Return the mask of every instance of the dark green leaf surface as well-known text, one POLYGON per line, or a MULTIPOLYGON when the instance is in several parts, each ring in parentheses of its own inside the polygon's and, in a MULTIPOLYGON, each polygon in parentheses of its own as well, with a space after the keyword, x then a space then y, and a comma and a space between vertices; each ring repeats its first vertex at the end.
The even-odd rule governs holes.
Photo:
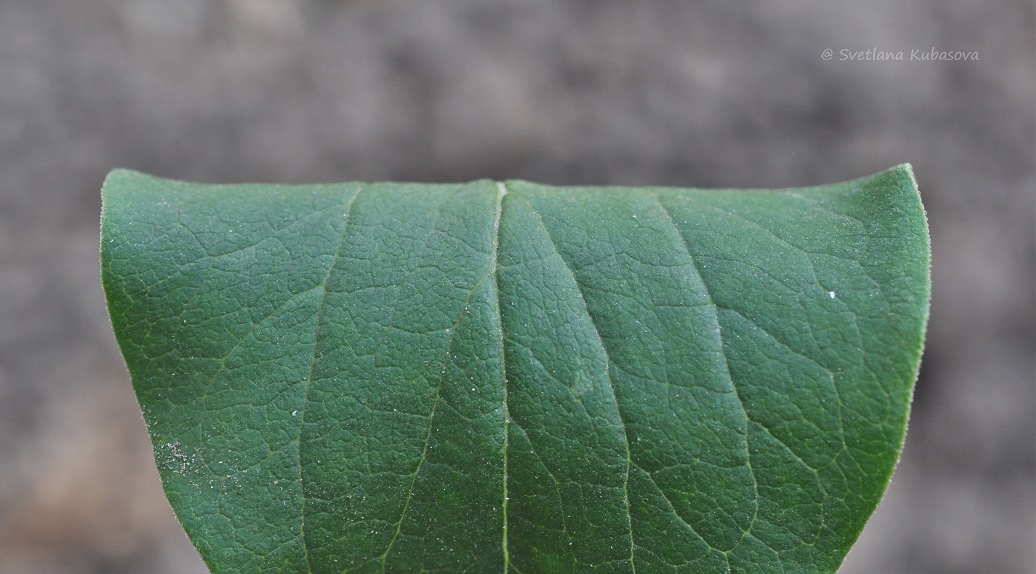
POLYGON ((121 170, 111 173, 103 188, 102 269, 112 320, 151 434, 165 490, 187 532, 214 572, 834 572, 883 494, 899 454, 921 351, 929 297, 927 229, 922 206, 908 165, 866 178, 833 186, 772 191, 645 188, 556 188, 515 181, 458 185, 360 184, 294 186, 186 184, 121 170))

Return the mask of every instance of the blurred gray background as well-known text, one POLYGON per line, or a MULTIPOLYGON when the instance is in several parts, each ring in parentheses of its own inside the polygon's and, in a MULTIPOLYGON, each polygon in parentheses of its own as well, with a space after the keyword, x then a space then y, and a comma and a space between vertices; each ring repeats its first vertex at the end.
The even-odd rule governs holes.
POLYGON ((798 186, 857 178, 908 160, 913 163, 929 215, 934 253, 934 292, 927 348, 903 459, 885 499, 842 569, 846 572, 1036 572, 1036 391, 1034 387, 1034 216, 1036 212, 1036 10, 1031 0, 812 2, 793 0, 694 3, 686 1, 434 0, 0 0, 0 572, 204 572, 204 567, 180 529, 161 491, 144 426, 108 322, 98 276, 99 187, 107 170, 125 166, 173 178, 216 182, 382 180, 452 181, 513 177, 548 183, 646 184, 719 187, 798 186), (977 52, 978 61, 910 61, 910 50, 977 52), (904 52, 905 61, 846 60, 842 51, 904 52))

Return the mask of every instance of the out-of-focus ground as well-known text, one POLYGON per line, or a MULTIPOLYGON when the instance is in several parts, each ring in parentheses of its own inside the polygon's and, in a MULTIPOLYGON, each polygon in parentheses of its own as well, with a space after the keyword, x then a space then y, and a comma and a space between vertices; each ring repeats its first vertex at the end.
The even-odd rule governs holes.
POLYGON ((99 186, 108 169, 124 166, 174 178, 211 181, 462 180, 513 177, 549 183, 647 184, 714 187, 797 186, 856 178, 908 160, 913 163, 929 215, 934 253, 934 291, 928 342, 905 452, 886 498, 843 567, 843 572, 1036 572, 1036 384, 1034 380, 1034 215, 1036 211, 1036 9, 1031 1, 936 0, 851 2, 777 0, 731 3, 525 0, 320 0, 0 0, 0 573, 204 572, 164 498, 130 382, 110 331, 98 277, 99 186), (977 51, 978 61, 910 61, 910 52, 977 51), (904 61, 844 59, 844 51, 904 52, 904 61))

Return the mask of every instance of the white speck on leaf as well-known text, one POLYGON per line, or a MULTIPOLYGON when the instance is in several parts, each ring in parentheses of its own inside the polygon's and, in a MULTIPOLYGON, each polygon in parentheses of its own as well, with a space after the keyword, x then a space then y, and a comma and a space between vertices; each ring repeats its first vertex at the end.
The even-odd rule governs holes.
POLYGON ((168 451, 174 462, 174 465, 179 465, 179 471, 174 469, 174 472, 177 472, 182 475, 186 473, 189 466, 193 463, 195 458, 193 455, 189 456, 181 451, 181 444, 178 442, 171 442, 164 445, 168 451))
POLYGON ((829 291, 828 294, 831 299, 835 299, 836 297, 836 293, 833 291, 829 291))

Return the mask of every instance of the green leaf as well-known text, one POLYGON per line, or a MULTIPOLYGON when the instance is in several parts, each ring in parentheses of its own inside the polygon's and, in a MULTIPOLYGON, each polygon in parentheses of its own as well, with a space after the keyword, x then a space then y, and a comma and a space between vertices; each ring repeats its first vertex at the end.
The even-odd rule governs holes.
POLYGON ((926 218, 908 165, 869 177, 837 185, 776 191, 590 187, 557 188, 523 182, 480 181, 462 185, 356 184, 293 186, 187 184, 120 170, 111 174, 103 187, 102 272, 112 320, 149 428, 165 490, 189 536, 214 572, 772 572, 834 572, 885 490, 901 449, 930 300, 926 218))

